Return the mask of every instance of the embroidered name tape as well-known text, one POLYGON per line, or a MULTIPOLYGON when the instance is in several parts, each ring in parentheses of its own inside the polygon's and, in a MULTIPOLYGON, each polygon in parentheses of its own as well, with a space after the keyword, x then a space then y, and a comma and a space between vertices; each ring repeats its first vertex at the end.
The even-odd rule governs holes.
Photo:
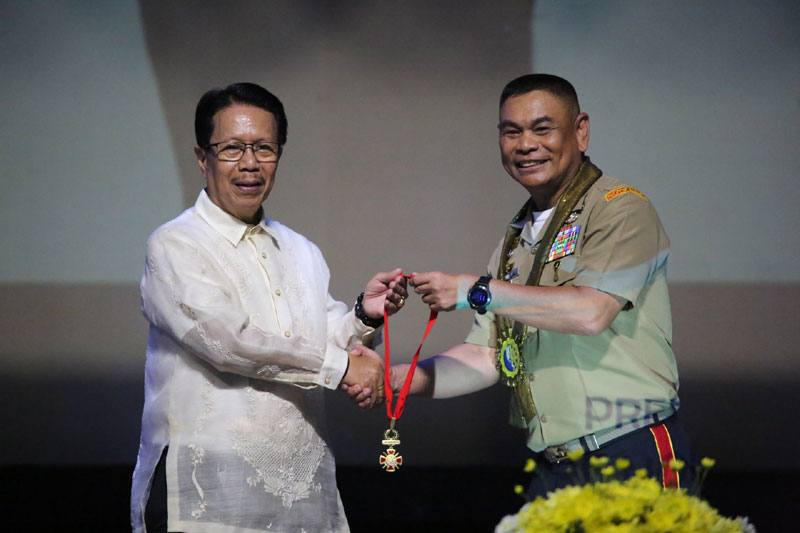
POLYGON ((572 227, 563 228, 557 235, 553 245, 547 257, 547 262, 549 262, 573 254, 576 248, 579 232, 581 226, 574 226, 572 227))
POLYGON ((623 194, 630 193, 636 194, 646 200, 648 200, 646 196, 635 188, 628 186, 623 186, 614 189, 604 195, 607 202, 623 194))

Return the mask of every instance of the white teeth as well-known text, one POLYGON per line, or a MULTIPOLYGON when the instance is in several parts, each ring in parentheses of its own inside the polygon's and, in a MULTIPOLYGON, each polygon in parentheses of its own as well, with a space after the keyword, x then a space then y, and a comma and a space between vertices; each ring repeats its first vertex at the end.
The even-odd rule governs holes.
POLYGON ((529 161, 527 162, 522 162, 518 163, 518 166, 522 168, 525 168, 537 165, 540 162, 532 161, 534 162, 529 161))

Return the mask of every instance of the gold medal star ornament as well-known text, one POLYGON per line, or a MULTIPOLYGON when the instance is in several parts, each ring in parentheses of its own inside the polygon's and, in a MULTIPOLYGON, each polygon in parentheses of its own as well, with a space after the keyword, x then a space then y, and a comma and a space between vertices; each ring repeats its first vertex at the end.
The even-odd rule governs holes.
POLYGON ((496 353, 497 368, 503 381, 508 385, 513 386, 513 381, 520 372, 521 364, 521 358, 519 348, 519 343, 512 330, 508 328, 505 338, 496 353))
POLYGON ((399 455, 394 448, 390 447, 382 454, 379 459, 380 464, 386 471, 391 472, 395 471, 398 467, 402 465, 403 457, 399 455))
POLYGON ((513 395, 522 415, 528 423, 532 419, 536 411, 525 368, 525 361, 521 354, 522 339, 511 327, 501 331, 498 341, 499 346, 496 352, 496 365, 501 381, 513 389, 513 395))
MULTIPOLYGON (((391 426, 384 434, 384 438, 381 443, 389 448, 379 456, 379 463, 386 471, 391 472, 395 471, 398 467, 402 465, 402 457, 397 452, 394 447, 400 444, 399 433, 391 426)), ((392 422, 392 426, 394 425, 394 419, 392 422)))

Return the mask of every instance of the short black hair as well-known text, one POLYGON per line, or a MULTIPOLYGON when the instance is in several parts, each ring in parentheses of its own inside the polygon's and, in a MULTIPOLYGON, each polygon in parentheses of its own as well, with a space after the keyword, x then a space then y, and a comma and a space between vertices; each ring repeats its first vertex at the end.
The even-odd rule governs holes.
POLYGON ((576 117, 580 112, 580 107, 575 89, 571 83, 565 79, 554 75, 548 74, 536 73, 521 76, 509 82, 504 88, 501 94, 500 101, 500 108, 508 98, 525 94, 538 90, 549 92, 564 102, 567 106, 568 111, 576 117))
POLYGON ((278 144, 282 146, 286 143, 288 123, 283 105, 276 96, 258 84, 246 82, 242 82, 229 85, 223 89, 217 88, 207 91, 200 99, 197 105, 195 117, 195 133, 197 145, 203 148, 209 148, 210 139, 214 129, 214 116, 220 111, 236 103, 251 105, 269 111, 275 118, 278 131, 278 144))

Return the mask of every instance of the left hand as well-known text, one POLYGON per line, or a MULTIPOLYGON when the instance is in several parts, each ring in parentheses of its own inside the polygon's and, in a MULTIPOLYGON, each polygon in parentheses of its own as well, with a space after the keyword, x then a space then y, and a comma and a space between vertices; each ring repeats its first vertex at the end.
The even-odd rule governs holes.
POLYGON ((398 268, 390 272, 384 272, 376 274, 368 283, 365 289, 362 304, 366 315, 372 318, 382 318, 384 306, 388 315, 392 315, 402 308, 408 295, 406 278, 402 274, 402 269, 398 268))
POLYGON ((470 274, 451 274, 440 272, 426 272, 424 273, 414 273, 411 279, 411 283, 416 293, 422 295, 422 300, 433 311, 449 311, 467 307, 466 296, 471 286, 477 281, 478 277, 470 274))

